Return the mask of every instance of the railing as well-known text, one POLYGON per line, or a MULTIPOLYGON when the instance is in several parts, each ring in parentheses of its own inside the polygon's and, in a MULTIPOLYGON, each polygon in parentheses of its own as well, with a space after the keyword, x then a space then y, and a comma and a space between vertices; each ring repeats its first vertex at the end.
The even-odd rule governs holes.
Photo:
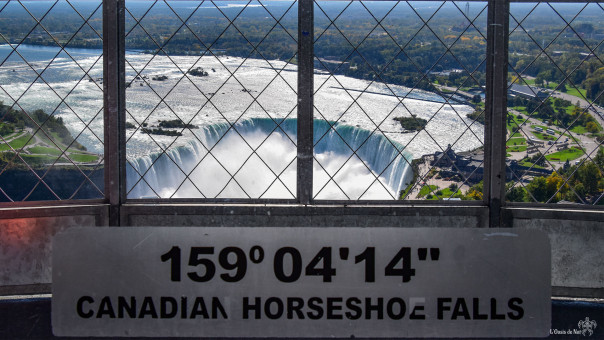
POLYGON ((111 224, 118 224, 119 207, 128 203, 193 203, 427 205, 489 207, 491 226, 501 225, 501 206, 560 207, 600 208, 604 194, 602 136, 602 91, 597 69, 602 67, 603 29, 592 17, 604 11, 599 3, 574 2, 572 8, 558 2, 531 4, 500 1, 426 2, 415 1, 343 2, 301 0, 284 2, 158 1, 51 2, 38 5, 16 1, 3 2, 0 17, 17 18, 16 13, 30 20, 1 37, 8 48, 0 67, 6 79, 20 79, 24 87, 0 84, 5 105, 3 122, 14 112, 24 112, 26 121, 19 131, 0 136, 5 151, 0 176, 23 176, 28 188, 0 187, 4 201, 54 200, 68 202, 108 203, 114 210, 111 224), (50 57, 42 66, 27 56, 29 44, 50 44, 50 57), (51 28, 65 10, 80 24, 69 34, 51 28), (537 31, 543 20, 542 7, 561 25, 537 31), (55 80, 58 67, 71 71, 68 86, 55 80), (94 52, 94 56, 78 56, 73 47, 102 47, 94 52), (47 115, 35 113, 35 98, 42 98, 47 115), (568 46, 579 47, 586 54, 578 59, 568 46), (70 124, 71 137, 65 136, 60 124, 70 124), (579 103, 563 101, 573 94, 579 103), (102 92, 103 102, 90 100, 102 92), (84 96, 87 104, 77 103, 84 96))

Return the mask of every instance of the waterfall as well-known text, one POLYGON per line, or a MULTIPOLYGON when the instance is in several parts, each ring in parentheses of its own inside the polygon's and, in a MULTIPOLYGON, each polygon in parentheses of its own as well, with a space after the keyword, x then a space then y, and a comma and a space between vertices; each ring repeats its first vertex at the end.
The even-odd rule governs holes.
MULTIPOLYGON (((128 198, 160 197, 209 198, 294 198, 296 190, 296 141, 297 119, 284 119, 256 118, 241 121, 232 127, 226 123, 212 124, 193 130, 196 138, 191 138, 187 145, 172 148, 163 153, 128 159, 127 174, 128 198)), ((314 120, 314 164, 313 191, 318 199, 395 199, 413 177, 410 164, 411 155, 403 151, 402 145, 392 141, 379 133, 347 125, 319 120, 314 120)))

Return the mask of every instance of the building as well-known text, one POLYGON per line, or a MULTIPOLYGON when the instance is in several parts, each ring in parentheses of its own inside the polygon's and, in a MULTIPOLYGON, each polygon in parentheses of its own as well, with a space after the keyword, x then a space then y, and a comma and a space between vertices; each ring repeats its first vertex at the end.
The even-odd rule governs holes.
POLYGON ((512 84, 512 85, 508 87, 508 95, 512 96, 516 96, 527 99, 537 99, 542 100, 548 97, 548 93, 541 89, 536 87, 532 87, 525 85, 512 84))
POLYGON ((441 168, 441 175, 447 177, 452 177, 456 175, 460 175, 471 184, 477 183, 483 178, 484 170, 483 166, 484 162, 484 155, 481 153, 477 153, 469 155, 463 156, 456 154, 449 144, 444 152, 436 152, 430 164, 441 168))
POLYGON ((453 149, 452 149, 450 143, 444 152, 435 152, 432 160, 430 164, 431 166, 446 167, 452 166, 458 162, 458 157, 453 149))

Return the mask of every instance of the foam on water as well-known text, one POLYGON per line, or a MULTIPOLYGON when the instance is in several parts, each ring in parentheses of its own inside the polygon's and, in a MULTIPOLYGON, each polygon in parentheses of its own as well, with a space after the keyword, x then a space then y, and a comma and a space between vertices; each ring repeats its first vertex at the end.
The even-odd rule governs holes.
MULTIPOLYGON (((252 119, 242 121, 231 128, 226 123, 207 126, 195 132, 198 138, 191 141, 189 145, 174 148, 166 153, 132 158, 129 162, 127 183, 130 197, 209 197, 294 198, 296 190, 296 119, 290 119, 280 122, 279 126, 271 119, 252 119)), ((336 123, 331 130, 329 122, 316 120, 314 125, 315 145, 315 155, 313 183, 313 192, 317 199, 394 199, 412 177, 409 154, 401 153, 402 147, 381 135, 365 130, 336 123)))
MULTIPOLYGON (((132 189, 131 197, 161 196, 198 197, 291 197, 295 191, 295 130, 276 130, 256 153, 249 153, 250 146, 259 145, 268 135, 267 130, 258 129, 260 122, 295 118, 297 106, 297 67, 282 61, 246 59, 225 56, 213 57, 174 56, 170 58, 139 53, 128 53, 126 80, 133 83, 126 92, 127 120, 136 125, 144 123, 153 128, 162 120, 180 119, 199 127, 178 137, 146 134, 139 129, 127 129, 127 156, 137 170, 144 174, 149 184, 139 181, 130 168, 128 184, 132 189), (201 66, 210 74, 206 77, 183 76, 183 71, 201 66), (230 126, 227 122, 235 123, 238 133, 222 133, 230 126), (148 77, 145 81, 135 80, 136 70, 148 77), (164 75, 169 78, 164 81, 153 81, 152 76, 164 75), (212 178, 212 185, 206 185, 201 179, 212 178), (219 141, 209 155, 206 151, 219 141), (208 166, 201 171, 197 163, 208 166), (148 167, 158 157, 152 168, 148 167)), ((465 117, 473 110, 470 106, 442 103, 442 98, 432 93, 389 84, 380 84, 339 75, 332 76, 317 71, 314 81, 314 119, 322 121, 339 121, 338 134, 333 131, 315 142, 315 192, 321 198, 343 198, 396 197, 411 170, 394 169, 393 163, 387 167, 374 157, 392 160, 387 153, 403 149, 410 159, 441 150, 451 143, 456 151, 466 151, 482 146, 483 126, 465 117), (428 120, 426 127, 419 133, 406 133, 394 118, 412 115, 428 120), (342 138, 351 145, 372 135, 355 156, 349 159, 349 148, 342 142, 342 138), (408 95, 406 99, 397 98, 393 94, 408 95)), ((57 48, 20 45, 20 53, 30 62, 31 68, 12 55, 0 68, 0 80, 3 89, 0 98, 4 103, 28 110, 42 109, 62 118, 74 136, 92 152, 103 153, 103 136, 102 61, 99 50, 69 51, 76 58, 77 64, 61 53, 44 72, 49 59, 58 54, 57 48), (89 70, 90 81, 81 69, 89 70)), ((316 136, 322 136, 327 129, 315 124, 316 136)), ((0 54, 6 57, 10 51, 0 45, 0 54)))

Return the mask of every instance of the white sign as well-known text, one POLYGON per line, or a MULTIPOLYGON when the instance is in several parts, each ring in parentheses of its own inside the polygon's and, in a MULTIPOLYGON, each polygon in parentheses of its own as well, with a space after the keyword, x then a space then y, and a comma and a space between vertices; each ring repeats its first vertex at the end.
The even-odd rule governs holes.
POLYGON ((236 337, 494 337, 545 336, 549 335, 551 311, 550 288, 550 247, 546 235, 536 230, 504 229, 411 228, 218 228, 145 227, 141 228, 82 228, 70 229, 56 236, 53 244, 52 327, 56 336, 155 336, 236 337))

